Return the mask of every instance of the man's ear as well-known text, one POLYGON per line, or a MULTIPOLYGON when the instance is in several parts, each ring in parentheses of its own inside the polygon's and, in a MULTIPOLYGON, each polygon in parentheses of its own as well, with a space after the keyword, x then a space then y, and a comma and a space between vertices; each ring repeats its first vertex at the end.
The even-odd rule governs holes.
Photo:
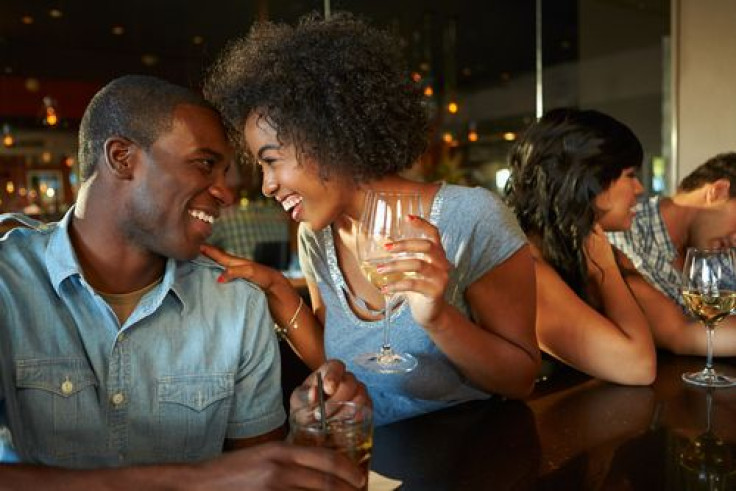
POLYGON ((104 143, 104 158, 103 163, 110 172, 116 177, 127 180, 132 179, 136 156, 138 148, 136 144, 127 138, 114 136, 107 139, 104 143))
POLYGON ((706 204, 715 204, 730 199, 730 180, 723 178, 725 179, 720 179, 708 184, 708 188, 706 191, 706 204))

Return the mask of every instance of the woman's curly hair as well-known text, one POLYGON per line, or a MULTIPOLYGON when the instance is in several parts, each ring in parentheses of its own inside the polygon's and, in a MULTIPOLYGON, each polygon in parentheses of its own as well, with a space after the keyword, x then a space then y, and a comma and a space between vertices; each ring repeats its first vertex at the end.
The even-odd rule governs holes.
POLYGON ((506 186, 507 202, 513 209, 524 231, 539 238, 542 255, 581 298, 588 300, 586 290, 587 264, 583 249, 585 240, 592 231, 599 211, 595 208, 594 199, 611 185, 628 168, 642 166, 643 151, 640 141, 627 126, 611 117, 598 111, 561 108, 549 111, 537 122, 531 125, 512 149, 510 156, 511 176, 506 186))
POLYGON ((247 35, 230 44, 211 69, 205 82, 204 94, 221 112, 235 141, 245 150, 243 143, 244 122, 252 114, 257 114, 274 127, 281 143, 294 144, 301 162, 304 157, 317 161, 323 179, 333 173, 351 177, 356 182, 365 182, 409 168, 427 148, 428 117, 420 90, 410 78, 401 53, 401 42, 386 32, 372 28, 350 14, 338 13, 325 20, 314 13, 301 19, 295 27, 269 22, 256 23, 247 35))

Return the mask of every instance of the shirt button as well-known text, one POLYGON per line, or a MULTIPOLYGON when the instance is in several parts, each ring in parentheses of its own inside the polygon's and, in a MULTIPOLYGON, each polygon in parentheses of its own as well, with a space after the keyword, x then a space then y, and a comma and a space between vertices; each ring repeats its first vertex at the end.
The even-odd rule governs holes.
POLYGON ((71 394, 74 389, 74 385, 71 381, 67 379, 61 385, 61 390, 62 394, 67 395, 71 394))
POLYGON ((121 393, 117 393, 112 396, 111 400, 113 404, 117 406, 123 403, 125 399, 124 395, 121 393))

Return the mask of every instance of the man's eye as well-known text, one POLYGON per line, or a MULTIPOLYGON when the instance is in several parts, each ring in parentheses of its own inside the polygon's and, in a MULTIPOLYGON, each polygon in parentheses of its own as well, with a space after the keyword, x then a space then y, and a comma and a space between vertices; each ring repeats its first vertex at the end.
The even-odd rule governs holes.
POLYGON ((197 160, 198 164, 207 170, 212 170, 216 163, 214 159, 199 159, 197 160))

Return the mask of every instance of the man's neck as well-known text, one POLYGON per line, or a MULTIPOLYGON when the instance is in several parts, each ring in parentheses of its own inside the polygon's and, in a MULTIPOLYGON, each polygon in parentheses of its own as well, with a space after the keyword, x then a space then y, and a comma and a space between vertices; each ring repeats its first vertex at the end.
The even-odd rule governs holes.
POLYGON ((130 242, 120 231, 115 217, 108 216, 97 206, 87 206, 89 198, 85 193, 81 193, 69 229, 70 239, 85 279, 92 288, 109 293, 118 294, 133 292, 151 284, 163 275, 166 263, 166 258, 141 249, 130 242))
POLYGON ((693 202, 693 197, 685 194, 679 194, 669 198, 662 198, 659 204, 660 212, 670 238, 678 253, 678 257, 684 257, 684 252, 690 243, 692 225, 698 214, 699 210, 697 203, 693 202))

